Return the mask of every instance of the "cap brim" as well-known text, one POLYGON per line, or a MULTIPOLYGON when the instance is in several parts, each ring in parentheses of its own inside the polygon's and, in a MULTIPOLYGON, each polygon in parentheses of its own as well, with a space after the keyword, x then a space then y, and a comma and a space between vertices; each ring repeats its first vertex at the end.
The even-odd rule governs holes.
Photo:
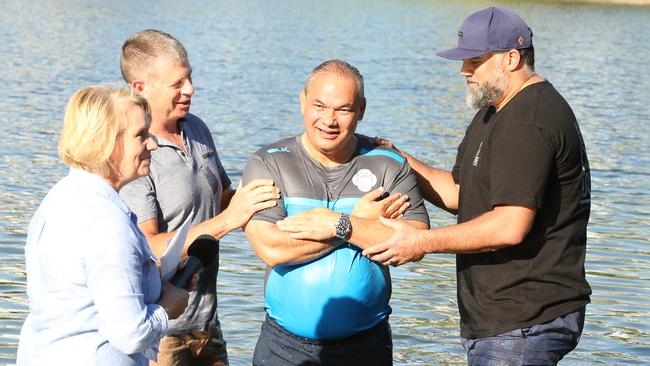
POLYGON ((466 49, 457 47, 438 52, 435 54, 441 57, 451 60, 463 60, 481 56, 491 51, 480 50, 476 50, 466 49))

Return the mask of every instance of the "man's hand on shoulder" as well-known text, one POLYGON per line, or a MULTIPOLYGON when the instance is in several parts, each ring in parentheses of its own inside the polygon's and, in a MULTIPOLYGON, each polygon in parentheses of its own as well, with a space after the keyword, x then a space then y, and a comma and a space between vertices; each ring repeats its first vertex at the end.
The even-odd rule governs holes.
POLYGON ((393 142, 390 140, 375 136, 369 139, 375 144, 389 148, 396 151, 398 153, 404 158, 408 158, 408 154, 405 151, 401 150, 395 146, 393 142))

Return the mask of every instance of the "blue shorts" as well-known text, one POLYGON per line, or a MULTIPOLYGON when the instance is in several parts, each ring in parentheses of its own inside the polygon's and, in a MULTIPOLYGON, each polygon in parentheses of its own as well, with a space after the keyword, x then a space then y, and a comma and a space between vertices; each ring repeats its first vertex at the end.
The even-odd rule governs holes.
POLYGON ((491 337, 472 339, 463 338, 462 343, 467 353, 468 365, 494 366, 499 365, 556 365, 562 358, 576 347, 583 329, 585 314, 585 305, 577 310, 546 323, 534 325, 528 328, 518 329, 491 337))
POLYGON ((335 340, 316 340, 295 336, 283 328, 274 320, 267 315, 266 319, 261 328, 261 333, 255 348, 253 359, 253 366, 283 366, 296 365, 305 366, 309 365, 356 366, 366 365, 381 366, 392 366, 392 340, 390 328, 387 317, 374 327, 346 338, 335 340))

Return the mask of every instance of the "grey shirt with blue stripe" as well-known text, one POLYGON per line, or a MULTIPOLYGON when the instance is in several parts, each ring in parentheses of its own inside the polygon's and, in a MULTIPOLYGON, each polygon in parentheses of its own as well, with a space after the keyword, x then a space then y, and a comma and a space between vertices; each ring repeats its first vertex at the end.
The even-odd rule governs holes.
MULTIPOLYGON (((322 340, 341 339, 371 328, 384 319, 391 311, 389 304, 391 286, 388 268, 371 261, 362 255, 360 249, 352 244, 346 243, 322 257, 304 264, 275 266, 268 272, 265 290, 265 307, 269 315, 287 330, 298 336, 322 340)), ((270 178, 281 191, 281 198, 276 206, 259 212, 252 218, 273 223, 286 217, 317 207, 326 207, 338 212, 350 213, 360 198, 372 190, 382 186, 390 193, 400 192, 409 196, 411 204, 403 218, 428 223, 428 215, 422 198, 417 188, 416 176, 403 158, 394 151, 377 145, 360 135, 356 135, 358 142, 356 151, 350 161, 334 168, 325 167, 310 156, 305 150, 298 136, 278 141, 259 150, 250 158, 243 175, 243 184, 258 178, 270 178)))

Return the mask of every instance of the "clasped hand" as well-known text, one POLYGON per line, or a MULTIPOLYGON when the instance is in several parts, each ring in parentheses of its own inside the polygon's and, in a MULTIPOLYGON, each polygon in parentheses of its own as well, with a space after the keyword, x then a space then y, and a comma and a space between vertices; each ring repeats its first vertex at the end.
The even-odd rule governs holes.
POLYGON ((387 240, 370 247, 363 250, 363 255, 367 256, 369 259, 384 265, 399 266, 407 263, 420 261, 426 253, 422 248, 422 244, 423 240, 422 235, 427 230, 419 230, 401 221, 387 219, 383 217, 379 219, 382 224, 392 229, 393 233, 387 240))
MULTIPOLYGON (((327 208, 315 208, 286 218, 277 222, 277 226, 280 230, 288 233, 290 237, 296 239, 322 241, 328 240, 336 236, 336 224, 341 214, 327 208)), ((384 199, 378 200, 384 192, 383 187, 380 187, 363 196, 355 206, 351 214, 353 216, 373 220, 383 217, 396 219, 401 217, 408 207, 408 196, 399 193, 395 193, 384 199)))

